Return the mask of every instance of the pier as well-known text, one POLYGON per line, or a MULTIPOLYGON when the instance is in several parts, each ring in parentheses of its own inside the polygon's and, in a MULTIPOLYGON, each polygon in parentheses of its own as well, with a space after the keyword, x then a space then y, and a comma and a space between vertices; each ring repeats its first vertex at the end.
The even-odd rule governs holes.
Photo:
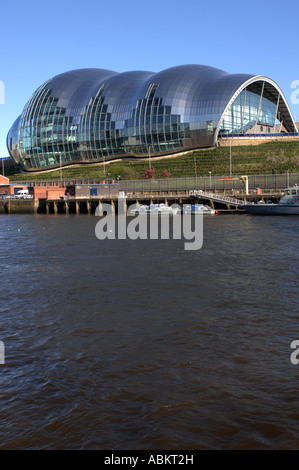
POLYGON ((285 175, 259 175, 247 177, 223 177, 219 176, 209 177, 172 178, 156 180, 132 180, 106 183, 102 181, 66 180, 40 181, 23 182, 17 185, 5 185, 12 192, 0 195, 0 214, 28 213, 39 214, 96 214, 103 214, 103 204, 109 204, 112 211, 116 214, 120 211, 126 214, 129 207, 134 204, 142 204, 146 205, 163 203, 169 206, 176 204, 182 207, 186 204, 207 204, 222 214, 232 213, 237 214, 245 213, 241 205, 250 201, 255 202, 259 200, 277 202, 283 194, 283 189, 289 185, 299 183, 299 174, 289 174, 285 175), (28 187, 28 197, 20 198, 15 192, 21 186, 28 187))
MULTIPOLYGON (((109 204, 112 212, 116 214, 120 213, 127 213, 128 209, 131 205, 145 204, 146 205, 164 203, 167 207, 176 204, 182 207, 186 204, 206 204, 217 210, 220 214, 231 213, 241 214, 245 212, 242 208, 242 204, 247 200, 261 199, 261 195, 251 194, 242 199, 230 197, 220 193, 197 191, 190 191, 180 194, 126 194, 122 192, 112 195, 76 197, 77 196, 61 196, 58 198, 48 198, 6 199, 4 198, 0 200, 0 214, 14 214, 21 213, 44 214, 95 214, 96 210, 99 215, 104 215, 104 210, 105 204, 109 204)), ((276 202, 282 194, 274 193, 267 193, 266 198, 276 202)))

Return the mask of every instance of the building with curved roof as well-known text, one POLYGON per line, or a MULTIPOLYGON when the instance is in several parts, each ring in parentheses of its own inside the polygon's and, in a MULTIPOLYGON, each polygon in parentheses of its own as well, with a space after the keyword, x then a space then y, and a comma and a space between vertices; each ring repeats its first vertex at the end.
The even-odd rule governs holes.
POLYGON ((284 95, 276 83, 267 77, 244 74, 231 74, 213 67, 201 65, 184 65, 167 69, 157 73, 141 71, 119 73, 102 69, 80 69, 60 74, 48 80, 34 92, 8 133, 7 146, 11 157, 26 170, 46 169, 78 162, 97 162, 126 157, 143 157, 163 155, 200 148, 216 146, 222 135, 274 133, 279 123, 282 132, 297 133, 296 124, 284 95))

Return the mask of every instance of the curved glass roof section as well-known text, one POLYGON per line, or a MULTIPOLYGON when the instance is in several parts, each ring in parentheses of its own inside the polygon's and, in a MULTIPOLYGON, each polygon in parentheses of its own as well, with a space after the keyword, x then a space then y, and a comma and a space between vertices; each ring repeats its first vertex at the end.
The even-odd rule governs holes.
POLYGON ((277 122, 283 122, 286 132, 297 132, 294 121, 284 97, 275 83, 265 77, 243 74, 230 74, 217 68, 201 65, 184 65, 167 69, 157 73, 141 71, 119 73, 102 69, 80 69, 60 74, 41 85, 29 99, 22 113, 12 126, 7 137, 7 145, 12 158, 28 170, 52 168, 61 164, 135 156, 160 155, 216 145, 218 139, 225 134, 250 133, 264 125, 273 132, 277 122))
POLYGON ((218 125, 216 135, 217 137, 225 134, 229 136, 240 135, 254 135, 257 133, 264 133, 269 134, 277 132, 277 127, 280 133, 283 127, 283 132, 293 133, 297 134, 297 127, 287 102, 282 92, 279 88, 277 84, 267 77, 259 76, 255 76, 244 83, 230 101, 227 106, 218 125))

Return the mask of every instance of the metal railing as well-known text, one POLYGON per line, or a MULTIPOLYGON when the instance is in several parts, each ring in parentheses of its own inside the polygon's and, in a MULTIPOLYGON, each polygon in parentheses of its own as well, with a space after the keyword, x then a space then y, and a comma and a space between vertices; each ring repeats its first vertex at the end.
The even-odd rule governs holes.
POLYGON ((1 200, 18 199, 33 199, 34 196, 32 195, 21 195, 23 196, 15 195, 6 195, 0 194, 0 198, 1 200))
POLYGON ((201 191, 196 191, 195 195, 196 195, 200 198, 202 198, 207 199, 211 201, 216 202, 237 206, 241 206, 245 202, 240 200, 236 198, 225 196, 224 195, 210 192, 206 192, 199 190, 201 191))
MULTIPOLYGON (((212 176, 200 177, 170 178, 168 179, 142 180, 128 180, 119 182, 119 190, 129 193, 139 193, 156 192, 160 193, 167 192, 174 192, 196 190, 229 192, 233 193, 237 191, 241 192, 245 190, 244 182, 238 179, 230 180, 219 180, 226 175, 212 176)), ((281 190, 287 187, 299 183, 299 173, 284 173, 286 174, 254 175, 248 177, 248 185, 250 191, 260 188, 264 190, 281 190)), ((239 177, 234 175, 235 179, 239 177)))

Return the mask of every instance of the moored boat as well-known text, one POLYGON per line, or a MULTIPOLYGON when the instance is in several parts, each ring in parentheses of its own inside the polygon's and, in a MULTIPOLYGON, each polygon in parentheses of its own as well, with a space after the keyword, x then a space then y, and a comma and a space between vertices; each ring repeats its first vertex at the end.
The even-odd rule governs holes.
POLYGON ((183 212, 183 214, 196 214, 211 215, 215 215, 217 212, 209 206, 208 205, 200 204, 192 204, 190 205, 184 205, 183 212))
POLYGON ((241 207, 251 214, 260 215, 299 215, 299 186, 297 185, 284 189, 284 196, 276 203, 265 203, 261 202, 257 203, 243 204, 241 207))
POLYGON ((150 214, 165 214, 176 215, 180 213, 181 212, 181 208, 180 207, 176 205, 170 206, 165 205, 164 203, 159 203, 161 204, 142 205, 136 206, 128 211, 128 215, 150 214))

